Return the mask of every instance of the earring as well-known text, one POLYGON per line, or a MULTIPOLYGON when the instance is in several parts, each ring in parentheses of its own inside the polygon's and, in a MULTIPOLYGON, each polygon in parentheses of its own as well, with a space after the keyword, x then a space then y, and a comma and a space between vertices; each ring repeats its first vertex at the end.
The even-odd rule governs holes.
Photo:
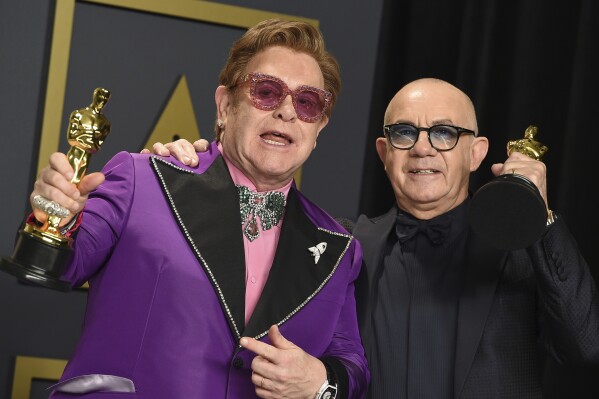
POLYGON ((222 120, 218 119, 217 120, 217 126, 220 128, 222 128, 224 124, 222 120))

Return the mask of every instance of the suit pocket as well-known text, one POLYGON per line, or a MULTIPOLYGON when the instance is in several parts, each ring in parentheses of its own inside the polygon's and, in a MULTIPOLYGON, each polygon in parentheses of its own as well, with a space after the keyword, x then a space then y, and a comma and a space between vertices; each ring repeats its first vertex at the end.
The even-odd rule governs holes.
POLYGON ((54 390, 55 393, 78 394, 103 393, 110 393, 114 398, 114 394, 135 394, 135 387, 133 381, 127 378, 113 375, 95 374, 88 374, 74 377, 60 382, 49 388, 54 390))
POLYGON ((83 394, 74 394, 57 392, 55 391, 48 399, 74 399, 78 398, 85 399, 135 399, 138 397, 136 393, 130 393, 108 392, 98 392, 83 394))

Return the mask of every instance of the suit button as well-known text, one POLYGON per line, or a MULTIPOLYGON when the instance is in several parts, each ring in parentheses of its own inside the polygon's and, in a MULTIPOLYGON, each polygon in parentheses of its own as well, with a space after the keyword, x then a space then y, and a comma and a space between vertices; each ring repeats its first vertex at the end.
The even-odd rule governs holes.
POLYGON ((237 357, 233 359, 233 367, 238 370, 242 368, 243 366, 243 359, 239 357, 237 357))
POLYGON ((554 252, 551 256, 551 257, 555 262, 558 258, 558 255, 555 253, 554 252))
POLYGON ((561 275, 562 275, 564 271, 564 267, 560 265, 557 269, 558 274, 561 275))

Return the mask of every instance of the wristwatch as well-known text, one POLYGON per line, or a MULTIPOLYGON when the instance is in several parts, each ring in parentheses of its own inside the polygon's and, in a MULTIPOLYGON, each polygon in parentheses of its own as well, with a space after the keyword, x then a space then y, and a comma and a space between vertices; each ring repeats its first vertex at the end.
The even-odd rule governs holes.
POLYGON ((337 395, 337 384, 334 373, 331 369, 327 364, 323 362, 326 370, 327 376, 325 381, 320 388, 315 397, 315 399, 335 399, 337 395))

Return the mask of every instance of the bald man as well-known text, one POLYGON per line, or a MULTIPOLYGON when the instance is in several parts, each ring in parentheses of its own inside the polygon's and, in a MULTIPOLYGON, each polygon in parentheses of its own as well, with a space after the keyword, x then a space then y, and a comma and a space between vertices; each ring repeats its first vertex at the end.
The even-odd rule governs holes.
MULTIPOLYGON (((511 252, 495 250, 482 241, 470 228, 467 221, 469 175, 478 169, 487 152, 488 139, 479 136, 474 107, 467 95, 447 82, 435 79, 422 79, 407 84, 393 98, 385 113, 384 137, 377 138, 376 147, 394 191, 397 204, 387 213, 377 218, 360 217, 352 233, 363 245, 365 262, 356 292, 362 336, 372 376, 369 397, 374 399, 391 398, 542 398, 543 357, 548 353, 561 363, 599 362, 599 303, 589 270, 561 217, 549 221, 543 237, 529 248, 511 252)), ((495 176, 517 170, 536 185, 547 205, 545 164, 514 152, 504 163, 491 166, 495 176)))
MULTIPOLYGON (((368 399, 419 399, 542 398, 542 378, 544 357, 550 355, 560 364, 599 363, 599 301, 590 272, 562 218, 554 212, 541 239, 526 249, 508 252, 493 249, 471 230, 467 221, 470 174, 478 169, 488 150, 488 138, 479 136, 474 107, 467 95, 449 83, 436 79, 420 79, 406 85, 393 98, 385 112, 384 137, 377 138, 376 147, 394 191, 397 202, 388 213, 376 218, 360 217, 352 231, 364 250, 364 264, 356 285, 356 298, 361 335, 371 371, 368 399)), ((491 165, 495 176, 516 170, 531 180, 538 188, 548 209, 545 164, 514 152, 505 162, 491 165)), ((168 145, 155 144, 154 151, 162 155, 172 154, 192 164, 197 164, 197 156, 190 143, 179 141, 168 145)), ((202 151, 205 143, 194 142, 195 150, 202 151)))

